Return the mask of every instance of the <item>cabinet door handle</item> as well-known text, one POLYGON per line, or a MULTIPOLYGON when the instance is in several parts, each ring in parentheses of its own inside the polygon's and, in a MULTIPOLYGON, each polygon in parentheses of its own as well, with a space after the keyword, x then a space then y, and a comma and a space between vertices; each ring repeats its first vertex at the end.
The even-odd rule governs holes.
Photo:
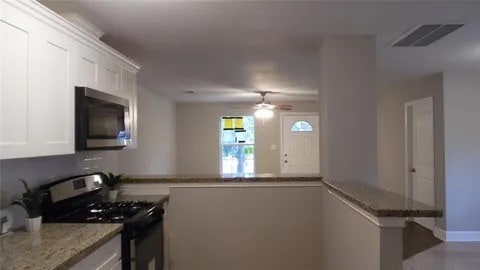
POLYGON ((288 163, 288 160, 284 160, 284 163, 288 163))
POLYGON ((414 173, 416 172, 416 169, 415 168, 411 168, 409 171, 409 172, 414 173))

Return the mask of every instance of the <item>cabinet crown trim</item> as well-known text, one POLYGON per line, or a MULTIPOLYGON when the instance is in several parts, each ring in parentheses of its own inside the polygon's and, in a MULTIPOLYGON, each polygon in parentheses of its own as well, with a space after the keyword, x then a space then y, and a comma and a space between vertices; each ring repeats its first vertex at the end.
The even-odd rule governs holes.
POLYGON ((3 0, 4 2, 16 7, 34 16, 38 19, 46 23, 52 27, 78 40, 79 39, 92 45, 96 49, 103 53, 106 53, 120 60, 127 65, 128 70, 136 74, 141 67, 138 63, 127 57, 90 34, 85 32, 85 30, 69 21, 65 18, 51 10, 42 4, 34 0, 3 0))
POLYGON ((82 30, 83 31, 90 35, 94 36, 95 38, 100 39, 104 34, 104 32, 93 24, 79 15, 75 13, 67 13, 63 14, 59 14, 64 18, 65 18, 70 22, 77 26, 79 26, 82 30))

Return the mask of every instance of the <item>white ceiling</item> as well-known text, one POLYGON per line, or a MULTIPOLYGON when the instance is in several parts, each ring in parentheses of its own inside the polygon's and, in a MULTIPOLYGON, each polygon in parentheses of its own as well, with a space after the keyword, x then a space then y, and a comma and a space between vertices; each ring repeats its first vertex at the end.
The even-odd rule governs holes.
POLYGON ((294 1, 289 2, 272 0, 259 2, 227 1, 200 1, 70 0, 50 0, 43 3, 60 13, 77 13, 92 22, 106 33, 104 41, 139 62, 143 67, 139 75, 139 83, 177 101, 253 101, 259 97, 250 91, 267 90, 282 92, 271 96, 271 100, 307 100, 316 98, 320 60, 317 51, 323 38, 328 35, 375 35, 377 42, 377 60, 380 73, 388 80, 436 73, 450 66, 461 65, 480 65, 480 1, 463 2, 459 1, 313 1, 308 2, 294 1), (393 39, 416 24, 433 24, 463 22, 465 26, 444 39, 425 48, 392 48, 387 46, 393 39), (185 94, 192 90, 196 94, 185 94))

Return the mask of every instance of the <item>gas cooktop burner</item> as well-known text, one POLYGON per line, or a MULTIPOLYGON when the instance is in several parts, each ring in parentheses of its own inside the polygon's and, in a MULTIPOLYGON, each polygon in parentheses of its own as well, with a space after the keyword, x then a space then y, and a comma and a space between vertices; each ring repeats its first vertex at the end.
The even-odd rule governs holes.
POLYGON ((152 208, 154 207, 154 203, 139 201, 134 201, 130 202, 100 202, 91 204, 69 216, 68 220, 72 222, 82 222, 105 223, 111 222, 112 223, 124 222, 132 218, 141 212, 146 213, 152 208))
POLYGON ((85 216, 85 221, 92 221, 99 222, 104 220, 104 218, 96 216, 87 216, 86 218, 85 216))

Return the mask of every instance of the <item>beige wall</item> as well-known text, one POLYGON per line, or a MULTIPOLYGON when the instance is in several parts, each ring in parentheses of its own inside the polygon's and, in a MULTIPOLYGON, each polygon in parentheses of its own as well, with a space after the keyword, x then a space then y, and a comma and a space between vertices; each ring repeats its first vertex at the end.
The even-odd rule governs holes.
POLYGON ((322 176, 332 181, 359 181, 373 184, 377 184, 377 112, 377 95, 375 87, 376 62, 375 43, 374 37, 370 36, 337 36, 324 39, 319 55, 321 67, 319 72, 320 83, 321 129, 320 127, 322 176))
POLYGON ((444 104, 445 126, 445 166, 446 216, 447 220, 446 229, 450 231, 480 231, 480 197, 478 192, 480 187, 480 69, 480 68, 448 70, 444 72, 444 104))
MULTIPOLYGON (((434 107, 434 138, 435 152, 434 156, 435 160, 435 205, 441 209, 445 209, 444 153, 443 138, 443 86, 441 73, 435 75, 427 76, 404 82, 381 87, 378 100, 378 178, 380 187, 400 194, 405 195, 405 121, 405 116, 404 107, 405 103, 411 101, 428 97, 433 97, 434 107)), ((437 224, 444 228, 444 220, 438 220, 437 224)))
POLYGON ((122 173, 139 175, 152 174, 175 174, 176 170, 176 142, 175 131, 176 127, 175 122, 175 105, 173 102, 161 97, 156 93, 143 87, 139 86, 137 95, 138 111, 138 141, 137 149, 127 149, 122 151, 120 155, 120 164, 119 168, 122 173))
POLYGON ((358 213, 364 211, 358 207, 354 209, 338 198, 345 199, 324 187, 322 190, 321 201, 321 209, 320 213, 322 222, 321 227, 321 232, 322 248, 319 255, 322 259, 323 267, 316 269, 335 270, 349 270, 353 269, 364 270, 402 270, 402 227, 380 227, 367 218, 370 214, 358 213))
MULTIPOLYGON (((177 172, 180 174, 217 174, 220 172, 219 151, 219 128, 221 116, 234 116, 253 115, 254 109, 232 109, 231 107, 239 104, 231 103, 177 103, 176 110, 177 150, 177 172)), ((255 124, 255 169, 256 173, 280 173, 280 113, 276 112, 273 118, 265 122, 263 127, 261 121, 257 120, 255 124), (271 150, 271 144, 277 145, 277 150, 271 150)), ((318 112, 318 101, 310 102, 288 102, 294 106, 294 112, 318 112)))
MULTIPOLYGON (((170 200, 167 208, 169 252, 168 260, 170 270, 263 270, 267 269, 284 270, 297 269, 301 270, 322 269, 322 241, 321 230, 323 222, 322 217, 322 187, 226 187, 204 187, 196 188, 182 187, 170 189, 170 200)), ((335 254, 337 259, 339 254, 335 254)))

